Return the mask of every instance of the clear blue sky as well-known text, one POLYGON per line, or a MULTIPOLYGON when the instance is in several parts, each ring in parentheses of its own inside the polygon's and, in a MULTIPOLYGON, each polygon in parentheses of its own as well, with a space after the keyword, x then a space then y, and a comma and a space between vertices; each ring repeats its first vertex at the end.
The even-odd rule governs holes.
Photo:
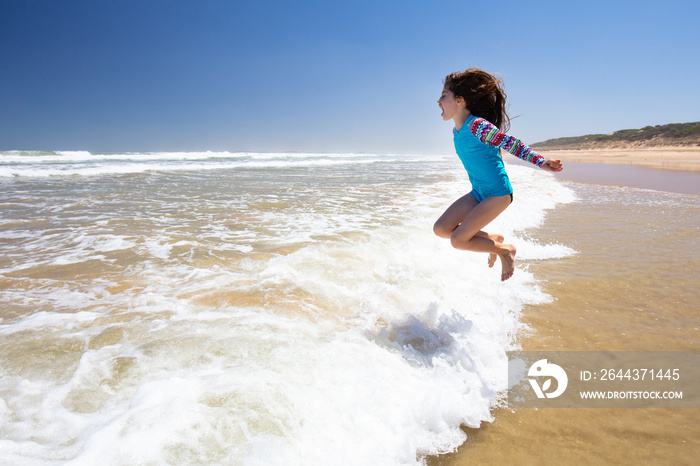
POLYGON ((532 143, 554 137, 599 133, 650 125, 700 120, 700 1, 630 1, 548 1, 362 0, 342 1, 82 0, 0 0, 0 150, 181 151, 209 150, 410 153, 452 153, 451 125, 441 120, 436 102, 445 74, 476 65, 503 77, 514 122, 510 133, 532 143))

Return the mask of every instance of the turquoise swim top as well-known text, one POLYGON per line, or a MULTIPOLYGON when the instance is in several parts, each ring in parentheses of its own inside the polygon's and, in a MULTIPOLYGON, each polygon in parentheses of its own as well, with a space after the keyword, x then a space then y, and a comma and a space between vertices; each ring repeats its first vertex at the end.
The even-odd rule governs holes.
POLYGON ((499 148, 502 148, 517 157, 530 162, 540 167, 546 160, 545 158, 524 144, 518 139, 507 135, 485 119, 470 115, 459 131, 454 129, 454 143, 456 151, 467 172, 478 202, 487 197, 512 194, 513 190, 506 172, 499 148))

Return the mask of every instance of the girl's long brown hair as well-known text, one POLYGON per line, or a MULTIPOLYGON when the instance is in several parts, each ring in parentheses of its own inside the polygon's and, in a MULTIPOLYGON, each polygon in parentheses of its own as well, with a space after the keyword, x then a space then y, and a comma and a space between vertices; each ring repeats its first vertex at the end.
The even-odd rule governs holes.
POLYGON ((506 133, 510 127, 510 119, 507 114, 505 105, 506 97, 502 81, 498 78, 478 68, 469 68, 464 71, 450 74, 445 79, 445 86, 457 97, 464 97, 467 108, 473 115, 486 119, 506 133))

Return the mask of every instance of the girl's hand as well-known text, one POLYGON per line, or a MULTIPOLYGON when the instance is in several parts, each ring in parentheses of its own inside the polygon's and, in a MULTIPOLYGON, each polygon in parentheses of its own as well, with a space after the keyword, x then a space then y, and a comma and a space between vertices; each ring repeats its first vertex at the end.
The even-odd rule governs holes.
POLYGON ((562 170, 563 168, 562 164, 560 160, 554 159, 556 160, 548 160, 541 165, 541 168, 547 171, 558 172, 562 170))

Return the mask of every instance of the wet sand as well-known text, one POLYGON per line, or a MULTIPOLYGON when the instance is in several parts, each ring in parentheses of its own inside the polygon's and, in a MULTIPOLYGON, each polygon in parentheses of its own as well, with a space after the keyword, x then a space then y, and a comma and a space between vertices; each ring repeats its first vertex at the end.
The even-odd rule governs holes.
MULTIPOLYGON (((685 159, 674 160, 663 156, 672 157, 673 151, 589 151, 555 151, 541 152, 548 158, 561 158, 565 167, 563 171, 554 174, 557 179, 597 185, 621 186, 650 189, 669 192, 688 194, 700 194, 700 150, 678 151, 685 159), (653 157, 663 161, 657 164, 646 159, 653 157)), ((520 165, 531 165, 514 157, 507 157, 505 162, 520 165)))
POLYGON ((621 165, 590 163, 565 162, 566 169, 561 172, 555 174, 556 179, 591 184, 611 186, 622 186, 685 194, 700 194, 700 171, 680 171, 662 170, 643 165, 621 165))
MULTIPOLYGON (((568 182, 580 200, 549 213, 544 225, 530 234, 543 242, 560 242, 575 248, 579 253, 569 258, 523 264, 542 281, 543 289, 557 299, 548 304, 528 307, 522 317, 533 331, 520 341, 523 350, 593 350, 698 351, 700 332, 698 276, 700 271, 700 197, 679 194, 568 182)), ((700 409, 513 409, 502 408, 495 411, 495 421, 478 429, 464 429, 469 438, 456 453, 430 459, 430 466, 494 465, 512 464, 531 465, 554 464, 696 464, 700 446, 700 409)), ((684 180, 684 173, 648 170, 648 179, 659 185, 684 180)))

